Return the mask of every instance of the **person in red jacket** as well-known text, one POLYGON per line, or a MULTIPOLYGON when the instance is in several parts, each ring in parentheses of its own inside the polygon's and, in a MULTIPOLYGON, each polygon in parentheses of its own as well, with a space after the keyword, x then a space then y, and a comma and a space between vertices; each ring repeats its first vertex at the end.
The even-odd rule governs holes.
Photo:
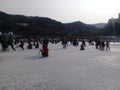
POLYGON ((49 53, 48 54, 49 49, 48 49, 47 45, 43 45, 42 48, 41 52, 43 57, 47 57, 49 53))

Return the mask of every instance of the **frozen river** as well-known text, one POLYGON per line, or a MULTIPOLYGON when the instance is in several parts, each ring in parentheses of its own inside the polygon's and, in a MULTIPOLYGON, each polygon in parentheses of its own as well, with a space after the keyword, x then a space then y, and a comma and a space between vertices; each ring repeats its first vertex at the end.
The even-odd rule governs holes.
POLYGON ((26 48, 23 52, 21 49, 17 49, 17 51, 12 51, 12 50, 5 52, 0 52, 0 90, 120 90, 120 44, 118 43, 112 43, 111 45, 111 49, 109 52, 96 50, 94 46, 87 46, 84 51, 80 51, 80 46, 76 47, 69 45, 66 49, 62 49, 62 45, 60 44, 49 44, 50 54, 48 57, 44 58, 40 57, 42 56, 38 54, 38 49, 27 50, 26 48))

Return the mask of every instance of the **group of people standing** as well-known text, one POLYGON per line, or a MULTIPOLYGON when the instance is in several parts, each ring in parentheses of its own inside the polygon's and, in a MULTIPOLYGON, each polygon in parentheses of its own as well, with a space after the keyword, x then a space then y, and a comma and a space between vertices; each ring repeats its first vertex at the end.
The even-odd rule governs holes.
POLYGON ((0 42, 2 47, 2 51, 6 51, 7 50, 9 46, 15 51, 17 50, 14 48, 13 41, 13 33, 11 31, 10 34, 9 32, 7 36, 4 34, 1 35, 1 39, 0 42))
POLYGON ((110 51, 110 44, 108 40, 107 41, 101 40, 97 40, 96 38, 95 43, 96 49, 105 50, 110 51))
MULTIPOLYGON (((97 40, 93 41, 95 40, 88 40, 89 45, 94 45, 95 44, 96 49, 103 50, 111 51, 110 50, 110 44, 108 40, 95 39, 97 40)), ((67 47, 65 46, 68 46, 68 41, 66 37, 63 37, 61 41, 62 41, 63 49, 67 47)), ((72 45, 74 46, 78 46, 79 45, 78 41, 79 42, 76 38, 72 38, 74 39, 69 40, 72 45)), ((84 39, 82 41, 81 39, 80 50, 85 50, 86 42, 84 39)))

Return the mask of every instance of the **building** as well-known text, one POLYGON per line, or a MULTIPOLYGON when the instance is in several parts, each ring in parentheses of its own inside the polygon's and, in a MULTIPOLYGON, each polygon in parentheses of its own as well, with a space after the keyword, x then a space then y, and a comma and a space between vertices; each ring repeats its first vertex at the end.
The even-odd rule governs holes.
POLYGON ((112 16, 112 18, 108 20, 108 24, 116 23, 120 23, 120 15, 119 13, 118 18, 113 18, 112 16))

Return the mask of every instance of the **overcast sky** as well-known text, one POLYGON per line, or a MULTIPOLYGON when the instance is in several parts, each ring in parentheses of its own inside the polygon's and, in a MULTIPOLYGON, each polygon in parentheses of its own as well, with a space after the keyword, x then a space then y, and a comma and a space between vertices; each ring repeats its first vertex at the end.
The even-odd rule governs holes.
POLYGON ((0 0, 0 11, 3 11, 10 14, 20 14, 29 16, 33 16, 48 17, 56 20, 65 23, 76 21, 81 21, 88 24, 99 23, 104 22, 102 23, 107 23, 108 19, 112 18, 110 17, 118 18, 118 14, 120 13, 120 0, 0 0))

